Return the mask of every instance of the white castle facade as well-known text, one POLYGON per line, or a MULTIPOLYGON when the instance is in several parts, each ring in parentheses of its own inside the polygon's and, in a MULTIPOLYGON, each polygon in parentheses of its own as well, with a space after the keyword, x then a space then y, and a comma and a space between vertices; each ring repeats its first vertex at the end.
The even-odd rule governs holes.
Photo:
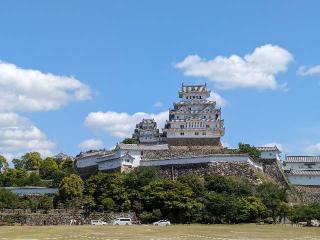
MULTIPOLYGON (((112 151, 100 150, 96 150, 80 153, 76 158, 76 165, 80 175, 86 176, 91 174, 96 171, 110 171, 115 170, 126 171, 141 166, 179 166, 191 164, 232 163, 244 163, 258 169, 262 169, 260 164, 252 160, 248 154, 230 153, 223 153, 220 140, 224 133, 224 122, 221 118, 221 109, 216 107, 215 101, 208 100, 210 93, 206 85, 182 85, 179 94, 180 99, 169 112, 169 117, 161 134, 154 119, 144 119, 137 124, 133 134, 133 138, 138 140, 140 144, 127 144, 119 143, 112 151)), ((263 148, 260 150, 265 159, 278 159, 279 151, 277 148, 263 148)))
POLYGON ((175 103, 174 104, 174 108, 169 110, 169 119, 166 123, 163 132, 168 144, 175 145, 220 145, 220 139, 224 134, 224 122, 221 118, 221 109, 216 108, 216 102, 208 100, 211 94, 206 85, 182 85, 181 89, 179 92, 180 101, 175 103))

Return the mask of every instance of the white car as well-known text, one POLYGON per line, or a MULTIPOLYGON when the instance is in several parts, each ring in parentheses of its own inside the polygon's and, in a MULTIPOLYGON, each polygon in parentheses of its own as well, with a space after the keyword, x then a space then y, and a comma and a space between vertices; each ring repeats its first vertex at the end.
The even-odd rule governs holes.
POLYGON ((170 221, 166 220, 160 220, 158 221, 153 223, 154 226, 167 226, 171 225, 170 221))
POLYGON ((131 218, 118 218, 113 221, 113 225, 132 225, 132 221, 131 218))
POLYGON ((101 220, 91 220, 91 225, 106 225, 107 223, 101 220))

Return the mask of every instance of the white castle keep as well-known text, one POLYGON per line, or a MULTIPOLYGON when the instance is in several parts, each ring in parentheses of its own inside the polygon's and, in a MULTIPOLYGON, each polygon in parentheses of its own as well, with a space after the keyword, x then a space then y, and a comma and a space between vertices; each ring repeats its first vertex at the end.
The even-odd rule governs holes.
POLYGON ((220 139, 224 134, 224 122, 221 118, 221 109, 216 107, 216 102, 209 100, 210 92, 206 85, 183 85, 183 83, 179 92, 179 97, 182 99, 178 102, 174 103, 174 108, 169 110, 169 119, 167 121, 163 130, 164 136, 169 145, 212 145, 221 146, 220 139))

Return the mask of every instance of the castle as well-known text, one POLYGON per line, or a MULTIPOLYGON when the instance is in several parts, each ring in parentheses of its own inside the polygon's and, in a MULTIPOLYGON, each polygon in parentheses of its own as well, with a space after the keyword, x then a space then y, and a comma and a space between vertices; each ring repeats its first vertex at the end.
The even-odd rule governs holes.
MULTIPOLYGON (((125 172, 140 166, 153 167, 160 167, 172 177, 180 173, 174 171, 174 169, 178 169, 182 171, 210 171, 219 165, 229 166, 231 172, 235 170, 236 166, 246 166, 253 169, 262 170, 263 166, 258 161, 254 161, 248 154, 241 154, 236 151, 224 148, 220 141, 225 132, 224 121, 221 117, 221 109, 216 107, 216 102, 209 100, 210 92, 206 85, 182 85, 179 94, 180 101, 173 104, 173 109, 170 109, 168 119, 161 133, 154 119, 144 119, 137 124, 132 137, 138 141, 138 144, 130 144, 118 143, 116 147, 111 151, 103 150, 96 150, 80 153, 76 158, 76 166, 81 176, 87 177, 98 171, 113 171, 117 170, 125 172)), ((278 159, 280 151, 276 148, 264 148, 260 150, 265 159, 278 159)), ((246 174, 246 170, 242 167, 240 167, 239 174, 246 174)), ((248 172, 252 172, 249 168, 248 172)))

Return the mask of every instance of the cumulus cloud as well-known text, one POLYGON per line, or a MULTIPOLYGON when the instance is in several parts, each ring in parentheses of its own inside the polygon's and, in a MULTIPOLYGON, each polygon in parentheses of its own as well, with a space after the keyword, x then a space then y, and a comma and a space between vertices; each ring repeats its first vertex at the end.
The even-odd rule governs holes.
POLYGON ((203 77, 213 82, 218 87, 224 89, 241 88, 278 89, 283 87, 287 84, 279 84, 276 79, 276 74, 286 71, 288 65, 293 59, 293 55, 285 49, 275 45, 268 44, 256 48, 253 52, 242 57, 235 55, 229 57, 221 56, 217 56, 211 60, 207 60, 197 55, 189 55, 182 61, 176 64, 176 68, 182 69, 185 76, 198 77, 203 77))
POLYGON ((208 99, 212 101, 215 101, 218 106, 223 107, 227 105, 227 103, 228 103, 226 99, 225 99, 219 94, 213 91, 211 91, 210 96, 208 99))
POLYGON ((320 65, 317 65, 309 67, 303 66, 299 67, 298 71, 298 75, 303 76, 319 76, 320 74, 320 65))
POLYGON ((0 61, 0 112, 21 111, 27 112, 55 110, 60 108, 70 102, 75 101, 80 101, 88 99, 91 97, 91 91, 89 87, 73 77, 61 76, 48 73, 43 73, 37 70, 19 68, 18 66, 6 62, 0 61))
POLYGON ((53 149, 55 145, 52 141, 48 140, 46 135, 38 128, 26 118, 22 117, 15 113, 0 113, 0 154, 4 155, 10 159, 17 157, 25 153, 25 152, 34 151, 40 152, 43 156, 47 156, 51 154, 51 150, 53 149))
POLYGON ((78 147, 83 151, 91 150, 96 149, 102 149, 104 145, 102 141, 98 139, 88 139, 84 141, 79 144, 78 147))
POLYGON ((155 102, 153 106, 159 108, 163 107, 163 102, 159 101, 157 102, 155 102))
POLYGON ((134 129, 136 124, 145 118, 153 118, 158 124, 159 128, 163 127, 165 122, 168 118, 168 111, 161 112, 157 114, 140 112, 135 113, 131 115, 127 113, 123 112, 123 113, 109 111, 107 112, 93 112, 89 113, 85 120, 85 125, 94 130, 103 131, 113 136, 122 138, 129 137, 132 135, 134 129))
POLYGON ((305 150, 305 152, 309 155, 320 155, 320 142, 318 143, 317 143, 313 145, 308 146, 305 150))

